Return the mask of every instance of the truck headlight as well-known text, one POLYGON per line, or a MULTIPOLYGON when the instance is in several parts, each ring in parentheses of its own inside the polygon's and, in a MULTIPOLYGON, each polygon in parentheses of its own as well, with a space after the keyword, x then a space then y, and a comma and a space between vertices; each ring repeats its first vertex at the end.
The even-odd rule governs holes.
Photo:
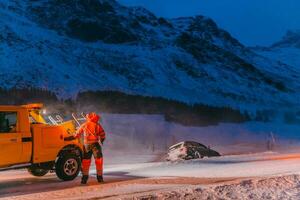
POLYGON ((45 109, 43 109, 42 112, 43 115, 46 115, 47 114, 47 110, 45 109))

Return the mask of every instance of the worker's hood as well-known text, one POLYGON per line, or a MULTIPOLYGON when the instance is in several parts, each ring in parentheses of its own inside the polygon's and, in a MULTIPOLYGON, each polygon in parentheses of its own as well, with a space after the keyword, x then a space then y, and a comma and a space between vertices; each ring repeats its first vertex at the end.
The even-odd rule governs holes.
POLYGON ((98 123, 99 119, 100 121, 100 116, 95 113, 90 113, 86 115, 86 117, 87 121, 92 121, 90 122, 98 123))

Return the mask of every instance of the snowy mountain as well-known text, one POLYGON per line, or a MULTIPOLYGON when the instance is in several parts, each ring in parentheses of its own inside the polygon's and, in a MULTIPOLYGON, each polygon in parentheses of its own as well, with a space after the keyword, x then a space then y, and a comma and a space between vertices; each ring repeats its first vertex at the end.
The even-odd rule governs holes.
POLYGON ((70 0, 62 1, 40 0, 1 0, 0 5, 0 80, 1 88, 40 88, 52 91, 61 98, 75 98, 79 92, 104 90, 119 91, 130 94, 160 97, 193 104, 194 103, 218 106, 228 106, 240 109, 272 109, 299 106, 300 88, 300 73, 290 66, 259 55, 250 49, 242 45, 227 32, 221 29, 210 19, 202 16, 171 19, 158 18, 150 12, 140 7, 125 7, 112 0, 70 0))
POLYGON ((284 37, 280 41, 273 44, 272 46, 263 48, 264 47, 259 47, 253 48, 257 53, 274 60, 280 61, 279 62, 287 64, 293 67, 293 70, 297 71, 298 74, 300 70, 300 30, 297 31, 288 31, 284 37))

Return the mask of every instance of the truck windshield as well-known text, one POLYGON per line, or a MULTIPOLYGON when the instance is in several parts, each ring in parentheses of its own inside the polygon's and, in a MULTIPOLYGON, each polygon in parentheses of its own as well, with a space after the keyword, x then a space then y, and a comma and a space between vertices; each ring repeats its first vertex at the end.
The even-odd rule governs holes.
POLYGON ((31 110, 30 109, 29 114, 30 123, 39 123, 46 124, 46 122, 42 115, 41 114, 40 110, 31 110))

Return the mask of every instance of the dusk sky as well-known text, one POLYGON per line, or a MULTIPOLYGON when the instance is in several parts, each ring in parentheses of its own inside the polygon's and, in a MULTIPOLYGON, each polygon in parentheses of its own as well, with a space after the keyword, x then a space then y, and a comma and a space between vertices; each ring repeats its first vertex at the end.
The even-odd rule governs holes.
POLYGON ((300 0, 119 0, 123 5, 134 6, 138 5, 146 8, 153 12, 157 15, 169 18, 184 16, 203 15, 208 16, 214 19, 220 27, 225 29, 238 39, 245 45, 269 45, 277 41, 285 34, 287 30, 300 30, 300 0))

